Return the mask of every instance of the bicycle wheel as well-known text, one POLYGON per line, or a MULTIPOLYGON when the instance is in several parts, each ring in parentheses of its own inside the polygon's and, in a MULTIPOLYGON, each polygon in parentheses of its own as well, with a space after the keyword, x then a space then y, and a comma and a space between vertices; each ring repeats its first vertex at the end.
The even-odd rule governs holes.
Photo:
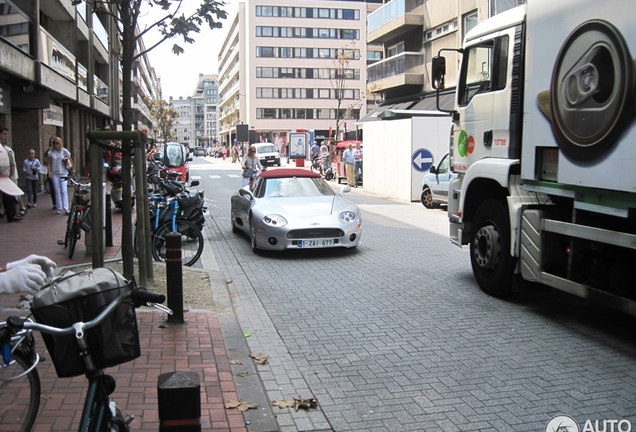
POLYGON ((3 431, 15 431, 26 432, 30 431, 36 418, 38 412, 41 392, 39 375, 36 368, 25 374, 21 377, 10 381, 4 381, 24 373, 30 366, 28 362, 24 359, 21 353, 14 352, 12 361, 8 366, 0 365, 0 424, 3 431))
MULTIPOLYGON (((203 251, 204 241, 202 233, 194 223, 188 220, 177 220, 177 232, 181 234, 181 259, 184 266, 192 266, 200 257, 203 251)), ((152 249, 153 257, 158 261, 166 261, 166 255, 165 235, 172 231, 172 223, 165 223, 154 231, 152 238, 152 249)))
MULTIPOLYGON (((69 249, 68 254, 70 260, 73 256, 76 243, 80 235, 80 228, 79 224, 74 221, 72 225, 71 233, 69 241, 69 249)), ((70 216, 74 216, 72 212, 70 216)))
POLYGON ((72 210, 68 216, 67 221, 67 227, 65 235, 64 244, 64 248, 68 247, 72 235, 72 231, 74 218, 74 204, 71 208, 71 210, 72 210))

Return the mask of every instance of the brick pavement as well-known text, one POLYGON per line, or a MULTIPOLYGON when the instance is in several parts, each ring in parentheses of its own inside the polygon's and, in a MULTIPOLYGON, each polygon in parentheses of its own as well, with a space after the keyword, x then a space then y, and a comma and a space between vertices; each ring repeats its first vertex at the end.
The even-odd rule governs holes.
MULTIPOLYGON (((157 311, 139 311, 138 316, 142 356, 136 360, 107 370, 117 380, 117 388, 112 397, 125 413, 136 416, 130 430, 157 431, 159 427, 157 396, 157 379, 160 374, 175 371, 198 372, 201 383, 202 431, 247 431, 246 416, 234 409, 226 409, 224 403, 239 398, 228 353, 246 363, 250 362, 245 342, 240 340, 241 334, 235 320, 225 315, 221 318, 209 311, 194 311, 186 314, 187 323, 180 325, 165 325, 165 317, 157 311), (232 350, 226 349, 225 334, 230 333, 232 337, 229 341, 232 350), (220 319, 226 323, 222 330, 220 319)), ((57 245, 57 240, 64 238, 66 217, 53 212, 49 196, 40 194, 37 208, 30 209, 22 222, 9 224, 5 219, 0 220, 2 243, 0 250, 0 263, 5 264, 33 253, 45 255, 57 262, 59 267, 90 263, 91 257, 87 254, 83 238, 78 242, 74 258, 69 260, 62 245, 57 245)), ((43 388, 42 406, 34 428, 35 432, 74 430, 77 425, 86 384, 83 376, 72 378, 57 378, 53 365, 49 358, 38 366, 43 388)), ((0 317, 27 314, 20 308, 18 296, 0 296, 0 317)), ((120 249, 121 214, 113 211, 113 247, 106 248, 105 259, 118 256, 120 249)), ((211 275, 211 292, 218 296, 228 295, 223 276, 211 275)), ((40 338, 37 345, 41 354, 46 348, 40 338)), ((252 391, 258 393, 258 380, 252 391)), ((266 430, 257 427, 249 430, 266 430)), ((268 399, 261 397, 265 405, 268 399)), ((207 256, 208 263, 214 258, 207 256)), ((269 407, 264 408, 260 410, 270 411, 269 407)))

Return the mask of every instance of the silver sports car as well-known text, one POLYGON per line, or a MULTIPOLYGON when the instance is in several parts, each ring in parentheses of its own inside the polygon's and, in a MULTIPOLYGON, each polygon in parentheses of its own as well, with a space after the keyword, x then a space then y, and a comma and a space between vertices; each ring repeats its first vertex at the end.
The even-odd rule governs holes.
POLYGON ((361 215, 358 206, 341 196, 345 192, 352 190, 348 185, 337 195, 330 186, 319 174, 308 170, 291 168, 263 171, 254 181, 252 185, 242 188, 231 197, 231 217, 233 233, 243 231, 250 237, 252 250, 261 249, 273 250, 338 247, 355 248, 360 243, 362 227, 361 215))

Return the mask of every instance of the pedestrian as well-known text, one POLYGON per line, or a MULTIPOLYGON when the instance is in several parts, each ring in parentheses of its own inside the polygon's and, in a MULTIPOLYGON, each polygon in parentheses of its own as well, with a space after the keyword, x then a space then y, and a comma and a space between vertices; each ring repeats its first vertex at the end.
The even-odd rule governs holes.
POLYGON ((315 140, 310 150, 310 160, 312 160, 313 161, 315 157, 317 157, 320 151, 320 145, 319 147, 317 143, 315 140))
POLYGON ((344 151, 342 156, 344 160, 346 165, 346 169, 347 183, 350 187, 355 187, 354 170, 354 162, 355 164, 354 154, 351 143, 349 143, 346 150, 344 151))
POLYGON ((57 210, 57 205, 55 191, 55 186, 52 177, 48 175, 48 167, 51 153, 53 149, 53 141, 57 138, 52 136, 49 140, 49 148, 45 151, 43 161, 44 167, 46 167, 46 173, 44 174, 46 177, 45 181, 48 183, 50 196, 52 201, 53 210, 57 210))
POLYGON ((50 153, 48 171, 48 176, 53 179, 55 187, 55 191, 57 214, 60 214, 62 209, 67 216, 69 213, 69 208, 67 184, 67 177, 72 174, 74 165, 69 151, 62 146, 61 138, 57 137, 53 141, 53 149, 50 153))
POLYGON ((53 278, 55 270, 57 266, 55 262, 46 257, 33 254, 21 260, 13 262, 7 264, 5 268, 0 267, 0 294, 8 294, 23 293, 34 294, 51 279, 53 278))
POLYGON ((222 158, 224 160, 226 159, 227 155, 227 147, 225 146, 223 146, 221 150, 222 158))
MULTIPOLYGON (((5 147, 9 155, 12 177, 13 182, 19 187, 19 170, 18 172, 14 151, 9 147, 5 143, 5 147)), ((18 203, 18 211, 17 216, 25 216, 27 213, 27 209, 22 198, 23 194, 19 194, 21 195, 16 196, 18 203)))
POLYGON ((360 141, 356 141, 355 145, 354 154, 354 162, 355 160, 354 167, 355 184, 354 188, 358 186, 358 181, 362 178, 363 172, 363 152, 360 141))
POLYGON ((236 159, 240 164, 241 160, 241 147, 236 141, 234 144, 234 154, 236 154, 236 159))
POLYGON ((290 146, 288 141, 285 146, 287 159, 287 164, 291 163, 290 162, 290 146))
POLYGON ((331 164, 329 160, 329 151, 328 142, 327 140, 323 140, 320 147, 319 152, 319 153, 324 165, 323 168, 323 172, 327 172, 326 171, 330 166, 331 168, 331 164))
POLYGON ((13 182, 13 178, 14 174, 11 170, 15 171, 15 165, 11 166, 9 153, 5 145, 8 132, 8 128, 0 128, 0 191, 2 194, 2 201, 4 212, 2 215, 6 214, 8 222, 20 222, 24 217, 18 216, 16 207, 18 202, 17 196, 22 195, 23 191, 13 182))
POLYGON ((254 146, 250 146, 247 155, 244 159, 242 165, 243 170, 242 177, 242 187, 244 187, 251 183, 252 181, 263 169, 258 157, 256 157, 256 149, 254 146))
POLYGON ((37 189, 39 177, 39 171, 41 167, 41 163, 35 156, 35 150, 30 149, 28 153, 28 158, 24 160, 23 169, 26 179, 27 203, 27 208, 37 207, 37 189))

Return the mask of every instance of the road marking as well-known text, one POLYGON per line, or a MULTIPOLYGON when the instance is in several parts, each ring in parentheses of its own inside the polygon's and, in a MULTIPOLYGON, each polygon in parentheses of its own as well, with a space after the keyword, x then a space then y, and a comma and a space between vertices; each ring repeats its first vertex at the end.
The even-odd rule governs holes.
POLYGON ((203 178, 200 176, 191 176, 191 179, 196 180, 200 180, 203 178))
POLYGON ((241 177, 240 175, 230 174, 229 173, 228 177, 233 178, 237 178, 241 177))
POLYGON ((209 175, 209 177, 213 179, 218 179, 222 177, 218 175, 217 175, 209 175))

